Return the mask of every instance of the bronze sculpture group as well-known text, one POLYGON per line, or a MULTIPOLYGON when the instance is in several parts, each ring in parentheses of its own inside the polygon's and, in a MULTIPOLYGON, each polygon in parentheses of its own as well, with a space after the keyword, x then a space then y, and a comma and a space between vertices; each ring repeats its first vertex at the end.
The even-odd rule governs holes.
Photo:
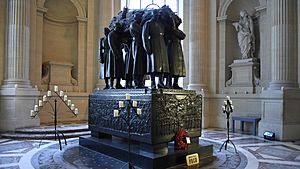
POLYGON ((134 10, 130 11, 125 7, 117 16, 113 17, 109 26, 109 27, 104 28, 104 37, 101 38, 100 43, 100 62, 104 64, 104 77, 106 86, 105 89, 137 88, 145 88, 145 79, 146 75, 150 75, 151 79, 151 88, 165 88, 182 89, 178 84, 178 78, 186 75, 184 60, 182 49, 181 42, 185 37, 185 34, 178 28, 182 21, 168 6, 164 6, 158 9, 154 9, 134 10), (124 88, 120 83, 121 79, 126 79, 126 85, 124 88), (156 84, 155 77, 159 79, 158 84, 156 84), (114 87, 114 81, 116 78, 116 83, 114 87))

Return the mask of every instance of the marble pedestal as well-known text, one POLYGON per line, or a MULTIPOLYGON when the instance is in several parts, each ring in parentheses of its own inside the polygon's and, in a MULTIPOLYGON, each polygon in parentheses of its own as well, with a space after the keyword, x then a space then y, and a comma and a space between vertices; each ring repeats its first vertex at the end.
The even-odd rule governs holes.
POLYGON ((230 93, 256 93, 257 89, 256 89, 259 84, 259 64, 257 60, 253 59, 243 59, 241 60, 234 60, 234 62, 230 65, 228 66, 231 68, 232 74, 231 79, 226 82, 227 87, 229 87, 230 93))
POLYGON ((37 104, 37 100, 40 93, 36 88, 1 88, 0 91, 0 112, 1 116, 0 121, 0 130, 1 132, 8 131, 13 131, 17 128, 25 127, 38 126, 40 125, 40 121, 39 118, 34 118, 33 120, 30 116, 30 110, 32 110, 33 109, 35 104, 37 104))
POLYGON ((50 62, 43 63, 43 69, 42 76, 43 74, 42 81, 42 86, 43 90, 47 91, 48 90, 52 90, 55 85, 59 85, 61 90, 68 91, 77 91, 75 89, 78 84, 77 80, 73 78, 72 74, 72 70, 74 66, 73 64, 69 63, 58 62, 52 61, 48 61, 50 62))

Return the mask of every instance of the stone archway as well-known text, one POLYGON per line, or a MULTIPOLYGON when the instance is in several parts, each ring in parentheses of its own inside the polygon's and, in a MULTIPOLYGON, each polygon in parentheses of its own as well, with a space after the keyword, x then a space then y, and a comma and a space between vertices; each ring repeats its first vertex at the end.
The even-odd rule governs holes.
POLYGON ((87 15, 85 8, 80 4, 79 0, 70 0, 76 8, 78 13, 78 17, 82 18, 86 18, 86 13, 87 15))
MULTIPOLYGON (((86 41, 87 33, 86 29, 87 21, 87 14, 85 8, 82 3, 78 0, 38 0, 37 3, 37 49, 36 48, 37 54, 37 65, 42 71, 42 63, 50 61, 56 61, 74 65, 72 75, 76 80, 78 82, 77 85, 72 87, 67 89, 70 91, 82 91, 86 90, 84 83, 84 60, 86 57, 86 41), (50 46, 57 46, 53 48, 50 46)), ((42 85, 43 81, 42 77, 38 77, 35 81, 42 89, 47 90, 48 86, 42 85)), ((34 77, 41 76, 40 72, 36 72, 34 77)))
POLYGON ((232 63, 234 59, 238 57, 240 53, 240 50, 237 41, 237 37, 236 32, 232 24, 235 20, 236 22, 239 18, 239 12, 245 8, 252 16, 256 11, 256 7, 260 6, 259 0, 225 0, 220 6, 218 10, 218 14, 217 18, 219 30, 218 34, 219 38, 218 37, 219 43, 219 68, 220 72, 219 77, 220 86, 219 87, 219 91, 226 92, 226 81, 231 78, 231 72, 228 66, 232 63))
MULTIPOLYGON (((86 65, 87 37, 87 13, 84 4, 77 0, 38 0, 37 3, 36 30, 36 66, 40 71, 35 72, 36 81, 40 89, 45 91, 53 89, 53 85, 59 85, 61 90, 71 92, 86 91, 85 78, 86 65), (48 72, 44 70, 44 76, 41 76, 43 68, 47 68, 49 66, 56 68, 55 72, 59 74, 58 76, 52 75, 48 72), (42 68, 43 64, 47 66, 42 68)), ((51 122, 51 119, 41 116, 41 123, 51 122)), ((68 116, 62 117, 63 121, 73 120, 68 116)))

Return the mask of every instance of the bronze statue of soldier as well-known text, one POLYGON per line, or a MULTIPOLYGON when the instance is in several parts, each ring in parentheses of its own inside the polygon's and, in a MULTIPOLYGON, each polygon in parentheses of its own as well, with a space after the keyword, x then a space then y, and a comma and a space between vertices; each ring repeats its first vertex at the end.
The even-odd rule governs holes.
MULTIPOLYGON (((115 88, 117 89, 121 89, 125 88, 121 85, 121 78, 124 78, 125 74, 125 67, 124 63, 123 54, 121 47, 122 42, 122 38, 124 31, 121 24, 118 22, 115 23, 115 27, 108 35, 108 41, 110 48, 112 52, 112 56, 109 58, 114 59, 114 76, 116 79, 116 83, 115 88)), ((111 82, 110 87, 113 88, 114 79, 115 78, 111 77, 111 82)))
POLYGON ((142 15, 141 13, 137 13, 135 14, 134 15, 134 19, 129 28, 131 36, 132 36, 131 50, 134 61, 133 68, 133 76, 136 89, 137 88, 143 88, 145 87, 144 82, 144 75, 146 74, 147 68, 147 57, 145 49, 143 48, 142 33, 142 27, 141 23, 142 19, 142 15))
POLYGON ((148 55, 147 69, 147 73, 151 75, 151 87, 152 89, 156 88, 155 76, 159 76, 159 81, 157 85, 158 88, 165 88, 165 84, 164 86, 163 81, 164 74, 168 74, 169 72, 169 66, 167 50, 165 39, 164 34, 165 36, 165 28, 164 23, 161 22, 161 14, 157 11, 159 10, 154 9, 152 12, 152 18, 144 24, 142 34, 143 45, 148 55))
POLYGON ((178 78, 181 77, 185 77, 186 75, 186 71, 185 66, 184 59, 181 42, 186 37, 185 33, 178 28, 179 26, 182 22, 180 18, 176 15, 172 15, 171 18, 173 21, 172 27, 170 27, 170 31, 169 29, 166 34, 167 42, 168 54, 169 62, 170 74, 168 75, 167 84, 168 88, 178 89, 182 89, 178 84, 178 78), (173 85, 172 82, 172 77, 173 79, 173 85))
POLYGON ((108 42, 108 35, 110 31, 110 29, 106 27, 104 29, 104 35, 100 40, 100 46, 99 59, 100 63, 104 64, 104 70, 105 88, 103 89, 108 89, 110 88, 109 81, 110 77, 113 76, 114 72, 114 65, 111 59, 110 58, 111 53, 110 48, 108 42))
POLYGON ((130 47, 130 43, 123 43, 122 42, 121 47, 124 50, 125 54, 125 74, 126 84, 125 88, 129 89, 132 88, 133 88, 133 83, 132 85, 133 79, 133 73, 134 61, 130 47))

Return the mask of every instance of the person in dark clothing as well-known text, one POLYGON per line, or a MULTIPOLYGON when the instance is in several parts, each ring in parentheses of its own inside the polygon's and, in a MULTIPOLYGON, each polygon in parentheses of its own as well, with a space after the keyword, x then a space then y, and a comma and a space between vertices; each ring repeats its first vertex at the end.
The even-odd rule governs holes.
MULTIPOLYGON (((121 78, 124 78, 125 74, 125 67, 124 63, 123 54, 121 46, 122 42, 122 36, 124 32, 121 24, 117 22, 116 24, 115 22, 115 27, 113 31, 111 31, 108 35, 108 41, 110 48, 112 52, 113 57, 111 57, 111 60, 114 56, 114 66, 115 70, 114 70, 116 81, 117 79, 115 87, 117 89, 121 89, 125 88, 121 85, 121 78)), ((115 78, 111 77, 111 88, 113 88, 114 79, 115 78)))
POLYGON ((165 27, 163 23, 161 21, 161 16, 158 10, 153 10, 152 13, 152 18, 144 24, 142 34, 143 45, 148 55, 147 67, 147 71, 151 76, 151 88, 156 88, 155 76, 159 76, 159 81, 157 85, 158 88, 165 88, 165 84, 164 86, 163 81, 164 74, 168 74, 169 72, 169 64, 168 60, 167 49, 164 34, 165 36, 165 27))
POLYGON ((104 30, 104 35, 100 40, 100 48, 99 57, 100 63, 104 64, 104 70, 105 88, 103 89, 108 89, 110 88, 109 81, 110 77, 113 76, 114 65, 111 62, 110 56, 111 54, 110 48, 108 42, 108 35, 110 31, 109 28, 105 27, 104 30))
POLYGON ((137 12, 134 16, 134 21, 130 24, 130 28, 129 29, 132 37, 131 50, 134 61, 133 68, 133 74, 135 86, 137 88, 143 88, 145 87, 144 82, 144 75, 146 74, 147 68, 147 57, 145 49, 143 48, 142 33, 142 27, 141 25, 142 15, 138 13, 137 12))
POLYGON ((125 71, 126 87, 124 88, 129 88, 127 89, 133 88, 133 83, 132 85, 133 77, 133 73, 134 61, 130 47, 130 42, 129 44, 125 43, 123 43, 122 42, 121 47, 125 52, 125 71))
POLYGON ((182 89, 178 84, 178 78, 181 77, 185 77, 186 75, 186 71, 185 66, 184 59, 181 42, 186 36, 185 33, 178 28, 179 26, 182 22, 180 18, 176 15, 173 15, 172 17, 173 23, 174 21, 173 27, 171 27, 169 31, 167 31, 166 35, 167 41, 168 53, 169 63, 170 73, 167 80, 167 85, 169 88, 178 89, 182 89), (173 79, 173 85, 172 82, 172 77, 173 79))

